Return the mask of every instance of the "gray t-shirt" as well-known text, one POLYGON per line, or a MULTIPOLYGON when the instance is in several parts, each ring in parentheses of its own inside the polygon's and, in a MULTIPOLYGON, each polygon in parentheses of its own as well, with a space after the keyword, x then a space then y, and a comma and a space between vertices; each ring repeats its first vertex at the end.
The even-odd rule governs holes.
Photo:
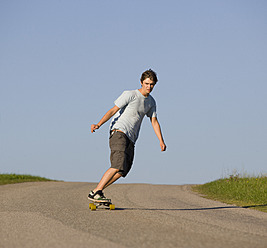
POLYGON ((150 95, 147 97, 143 96, 141 92, 137 89, 138 90, 125 91, 115 100, 114 104, 120 108, 120 109, 114 116, 111 122, 110 126, 110 130, 116 129, 120 130, 125 133, 130 140, 135 143, 138 137, 140 129, 141 124, 144 116, 146 115, 149 117, 157 117, 156 110, 156 103, 153 97, 150 95))

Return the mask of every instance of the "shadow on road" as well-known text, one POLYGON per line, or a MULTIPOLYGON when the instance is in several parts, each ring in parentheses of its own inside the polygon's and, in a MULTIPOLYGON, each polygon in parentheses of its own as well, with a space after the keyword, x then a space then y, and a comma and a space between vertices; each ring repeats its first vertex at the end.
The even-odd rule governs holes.
POLYGON ((114 210, 131 210, 154 211, 196 211, 211 210, 228 209, 241 208, 243 207, 235 206, 226 206, 224 207, 219 207, 201 208, 187 208, 183 209, 183 208, 174 209, 166 208, 140 208, 117 208, 114 210))
POLYGON ((246 206, 242 206, 242 208, 249 208, 262 207, 267 207, 267 204, 262 204, 264 205, 256 205, 246 206))
POLYGON ((219 207, 201 208, 173 208, 175 209, 169 208, 143 208, 139 207, 135 208, 116 208, 116 210, 130 210, 155 211, 201 211, 214 210, 227 209, 244 208, 253 208, 258 207, 256 208, 263 207, 267 207, 267 204, 262 204, 264 205, 259 205, 241 206, 227 206, 219 207))
POLYGON ((200 208, 144 208, 140 207, 132 208, 116 208, 115 210, 119 211, 126 210, 134 210, 151 211, 202 211, 213 210, 230 209, 250 208, 261 207, 267 207, 267 204, 263 204, 265 205, 260 205, 242 206, 228 206, 218 207, 200 208))

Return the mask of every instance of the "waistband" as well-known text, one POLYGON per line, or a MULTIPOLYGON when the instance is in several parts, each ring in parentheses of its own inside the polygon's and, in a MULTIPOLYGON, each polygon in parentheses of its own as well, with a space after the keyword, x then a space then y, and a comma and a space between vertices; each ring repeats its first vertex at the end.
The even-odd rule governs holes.
POLYGON ((116 132, 120 132, 124 134, 125 134, 125 133, 118 129, 112 129, 114 130, 110 130, 110 135, 114 134, 116 132))

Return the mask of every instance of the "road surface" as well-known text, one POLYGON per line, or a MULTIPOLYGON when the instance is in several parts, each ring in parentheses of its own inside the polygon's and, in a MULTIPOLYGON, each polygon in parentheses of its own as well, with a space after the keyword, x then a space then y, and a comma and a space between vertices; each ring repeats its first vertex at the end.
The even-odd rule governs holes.
POLYGON ((117 209, 112 211, 108 210, 102 210, 90 211, 88 207, 89 203, 87 196, 90 191, 96 184, 84 183, 58 182, 38 182, 36 183, 26 183, 0 186, 0 247, 7 248, 65 247, 91 247, 95 246, 108 247, 183 247, 193 248, 195 247, 216 248, 224 247, 261 248, 267 248, 267 214, 262 212, 249 209, 241 208, 202 198, 190 190, 190 185, 177 186, 173 185, 125 184, 116 184, 105 190, 106 197, 111 197, 117 209))

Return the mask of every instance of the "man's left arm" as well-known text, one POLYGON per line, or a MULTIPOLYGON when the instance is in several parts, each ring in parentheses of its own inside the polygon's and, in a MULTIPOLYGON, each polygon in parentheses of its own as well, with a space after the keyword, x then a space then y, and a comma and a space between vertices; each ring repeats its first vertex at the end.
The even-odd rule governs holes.
POLYGON ((163 138, 159 122, 158 123, 157 117, 151 117, 150 120, 156 135, 158 138, 160 143, 161 151, 165 151, 166 149, 166 145, 163 138))

